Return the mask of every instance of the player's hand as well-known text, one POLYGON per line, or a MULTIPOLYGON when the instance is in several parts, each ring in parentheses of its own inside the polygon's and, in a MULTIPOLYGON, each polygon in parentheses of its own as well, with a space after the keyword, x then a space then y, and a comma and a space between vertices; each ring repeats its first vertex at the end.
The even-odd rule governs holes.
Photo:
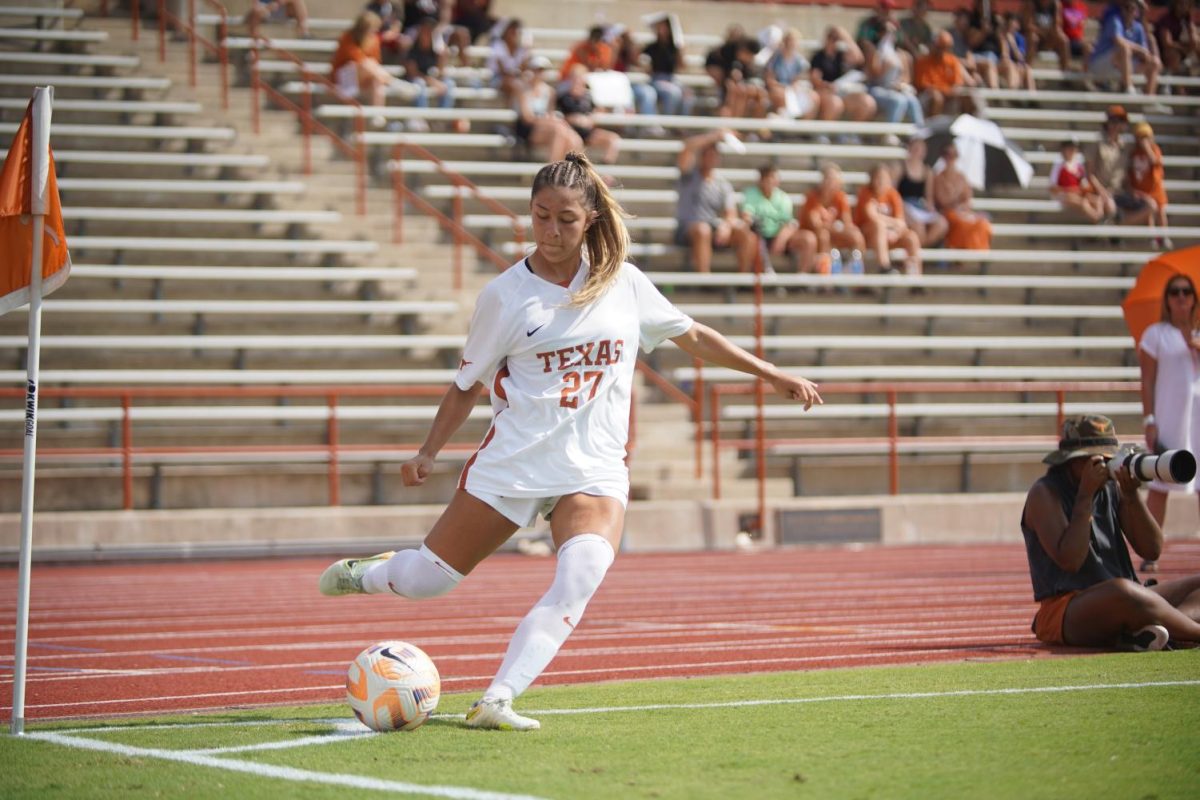
POLYGON ((422 485, 433 470, 434 458, 423 454, 419 454, 413 458, 403 463, 401 467, 401 477, 403 485, 410 487, 422 485))
POLYGON ((1081 476, 1079 492, 1090 497, 1095 495, 1109 479, 1109 475, 1107 463, 1104 457, 1099 455, 1092 455, 1089 460, 1081 476))
POLYGON ((824 404, 817 390, 819 385, 806 379, 781 374, 770 381, 777 394, 785 398, 803 402, 806 412, 815 404, 824 404))

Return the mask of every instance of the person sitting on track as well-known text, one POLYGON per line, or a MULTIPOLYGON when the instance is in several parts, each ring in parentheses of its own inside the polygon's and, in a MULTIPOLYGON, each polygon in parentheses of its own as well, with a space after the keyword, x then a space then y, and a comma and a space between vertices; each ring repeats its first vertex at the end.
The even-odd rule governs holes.
POLYGON ((514 711, 511 703, 542 673, 575 627, 614 559, 622 537, 630 473, 625 461, 637 347, 652 349, 669 339, 690 356, 765 379, 781 397, 811 405, 822 402, 814 383, 784 373, 676 309, 640 270, 625 261, 630 243, 623 211, 585 155, 573 151, 563 160, 544 166, 533 179, 531 203, 535 249, 488 284, 478 298, 456 379, 446 392, 420 453, 400 468, 404 485, 419 486, 431 475, 437 454, 466 419, 487 385, 495 414, 490 431, 462 471, 455 494, 419 549, 337 561, 320 576, 319 589, 325 595, 392 593, 415 600, 447 593, 520 527, 531 525, 540 512, 548 518, 559 561, 551 587, 518 626, 493 682, 465 716, 468 727, 533 731, 541 724, 514 711))
POLYGON ((1046 643, 1143 651, 1163 649, 1169 641, 1200 642, 1200 574, 1147 587, 1139 584, 1125 543, 1146 559, 1157 559, 1163 547, 1163 533, 1138 491, 1140 484, 1123 465, 1112 480, 1107 462, 1118 452, 1118 441, 1112 420, 1100 415, 1083 415, 1064 421, 1059 448, 1042 459, 1051 466, 1029 491, 1021 520, 1035 601, 1040 604, 1031 628, 1039 640, 1046 643))

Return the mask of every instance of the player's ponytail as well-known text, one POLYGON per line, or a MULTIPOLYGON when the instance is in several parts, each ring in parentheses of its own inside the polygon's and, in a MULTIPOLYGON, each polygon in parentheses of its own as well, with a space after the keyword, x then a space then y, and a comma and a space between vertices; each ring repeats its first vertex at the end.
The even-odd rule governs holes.
POLYGON ((602 296, 612 284, 628 254, 631 242, 623 220, 627 216, 585 154, 573 150, 562 160, 543 167, 534 178, 531 194, 536 195, 541 189, 549 186, 575 189, 581 192, 583 206, 596 215, 585 235, 589 266, 588 275, 582 288, 573 295, 569 305, 573 307, 584 307, 602 296))

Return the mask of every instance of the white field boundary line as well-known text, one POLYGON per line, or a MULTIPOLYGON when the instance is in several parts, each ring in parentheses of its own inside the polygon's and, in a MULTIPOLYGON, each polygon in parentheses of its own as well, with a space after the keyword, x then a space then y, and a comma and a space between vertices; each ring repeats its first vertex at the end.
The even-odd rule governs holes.
POLYGON ((400 794, 449 798, 456 800, 542 800, 535 796, 486 791, 466 787, 442 785, 423 785, 347 774, 327 773, 229 758, 222 758, 194 751, 177 751, 155 748, 144 748, 51 732, 34 732, 25 734, 25 738, 49 742, 72 748, 104 752, 134 758, 150 758, 298 783, 313 783, 400 794))

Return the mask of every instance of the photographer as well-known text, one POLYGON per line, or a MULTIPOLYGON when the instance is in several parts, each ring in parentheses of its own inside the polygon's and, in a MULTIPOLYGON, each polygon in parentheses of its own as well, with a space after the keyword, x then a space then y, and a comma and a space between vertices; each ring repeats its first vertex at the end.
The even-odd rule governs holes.
POLYGON ((1108 463, 1119 450, 1113 422, 1101 415, 1083 415, 1064 422, 1059 448, 1043 459, 1051 468, 1030 488, 1021 519, 1035 600, 1041 604, 1032 624, 1036 638, 1046 643, 1142 651, 1164 649, 1168 639, 1200 643, 1200 575, 1146 587, 1138 583, 1125 542, 1143 558, 1156 559, 1163 548, 1163 533, 1138 493, 1139 483, 1125 464, 1112 476, 1108 463))

